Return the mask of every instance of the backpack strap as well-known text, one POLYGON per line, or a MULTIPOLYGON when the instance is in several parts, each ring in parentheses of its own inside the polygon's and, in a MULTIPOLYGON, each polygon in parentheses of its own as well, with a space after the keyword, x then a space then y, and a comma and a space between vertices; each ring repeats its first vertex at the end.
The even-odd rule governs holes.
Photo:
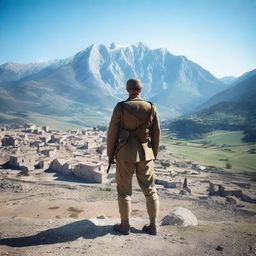
POLYGON ((120 120, 121 118, 120 123, 120 128, 123 129, 123 113, 124 115, 123 110, 123 105, 124 101, 122 101, 118 103, 120 106, 121 111, 120 120))

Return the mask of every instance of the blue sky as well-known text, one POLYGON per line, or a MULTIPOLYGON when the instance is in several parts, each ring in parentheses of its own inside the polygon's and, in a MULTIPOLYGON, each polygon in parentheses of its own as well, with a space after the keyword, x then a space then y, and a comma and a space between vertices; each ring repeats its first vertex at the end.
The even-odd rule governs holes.
POLYGON ((15 62, 24 63, 35 61, 42 61, 71 56, 93 43, 103 43, 108 44, 112 42, 125 45, 133 44, 139 41, 143 42, 151 48, 165 47, 172 53, 178 55, 184 55, 200 65, 218 77, 230 75, 238 76, 256 67, 256 0, 0 0, 0 63, 11 61, 15 62))

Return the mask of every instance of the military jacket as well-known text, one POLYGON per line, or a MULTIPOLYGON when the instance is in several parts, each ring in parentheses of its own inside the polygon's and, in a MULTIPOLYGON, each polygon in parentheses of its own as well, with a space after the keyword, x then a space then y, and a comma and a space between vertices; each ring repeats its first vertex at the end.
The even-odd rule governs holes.
POLYGON ((157 112, 155 105, 143 100, 141 97, 136 95, 137 96, 130 96, 126 101, 122 102, 122 107, 119 102, 115 107, 111 119, 108 130, 107 143, 107 154, 110 159, 114 153, 116 159, 120 159, 129 162, 134 163, 142 161, 147 161, 155 159, 157 156, 159 144, 160 132, 160 127, 157 112), (146 142, 140 141, 137 137, 132 135, 128 136, 127 140, 122 146, 119 142, 120 133, 124 130, 122 129, 130 131, 135 130, 149 120, 149 115, 152 115, 152 119, 150 123, 149 130, 150 139, 146 142))

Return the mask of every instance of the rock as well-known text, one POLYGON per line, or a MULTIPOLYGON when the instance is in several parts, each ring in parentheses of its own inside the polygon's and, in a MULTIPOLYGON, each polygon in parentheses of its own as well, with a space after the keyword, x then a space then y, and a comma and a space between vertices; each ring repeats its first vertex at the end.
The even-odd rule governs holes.
POLYGON ((189 210, 183 207, 178 207, 173 210, 166 216, 161 220, 160 225, 177 225, 186 227, 187 226, 194 226, 198 225, 198 221, 195 215, 189 210))
POLYGON ((190 175, 199 175, 201 173, 198 171, 191 171, 190 175))
POLYGON ((230 204, 237 205, 239 203, 239 199, 233 196, 227 196, 226 198, 227 202, 232 203, 230 204))
POLYGON ((97 216, 97 219, 108 219, 108 217, 104 215, 100 215, 102 216, 97 216))
POLYGON ((159 147, 159 151, 166 151, 166 145, 160 145, 159 147))
POLYGON ((191 190, 188 189, 190 188, 185 188, 187 189, 182 189, 179 193, 179 195, 191 195, 191 190))
POLYGON ((221 251, 223 251, 224 247, 223 249, 223 246, 219 245, 216 247, 216 250, 221 251))

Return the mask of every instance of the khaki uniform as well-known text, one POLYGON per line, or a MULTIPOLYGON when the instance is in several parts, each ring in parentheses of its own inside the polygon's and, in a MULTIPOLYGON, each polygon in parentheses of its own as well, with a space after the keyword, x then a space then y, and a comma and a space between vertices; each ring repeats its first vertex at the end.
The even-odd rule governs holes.
POLYGON ((121 219, 127 219, 130 217, 132 188, 132 177, 135 172, 139 183, 139 184, 146 198, 147 208, 150 219, 155 219, 158 214, 159 202, 158 197, 154 183, 154 174, 153 161, 157 156, 159 144, 160 130, 156 107, 152 104, 144 100, 139 96, 131 96, 121 104, 119 102, 114 109, 108 131, 107 146, 107 153, 110 159, 114 153, 116 161, 116 177, 118 197, 119 208, 121 219), (148 124, 151 119, 150 125, 148 128, 149 137, 143 141, 128 131, 133 131, 140 126, 143 131, 143 124, 148 124), (121 137, 125 137, 123 142, 121 137), (116 147, 119 138, 119 142, 117 148, 116 147), (125 134, 127 130, 129 134, 125 134))

